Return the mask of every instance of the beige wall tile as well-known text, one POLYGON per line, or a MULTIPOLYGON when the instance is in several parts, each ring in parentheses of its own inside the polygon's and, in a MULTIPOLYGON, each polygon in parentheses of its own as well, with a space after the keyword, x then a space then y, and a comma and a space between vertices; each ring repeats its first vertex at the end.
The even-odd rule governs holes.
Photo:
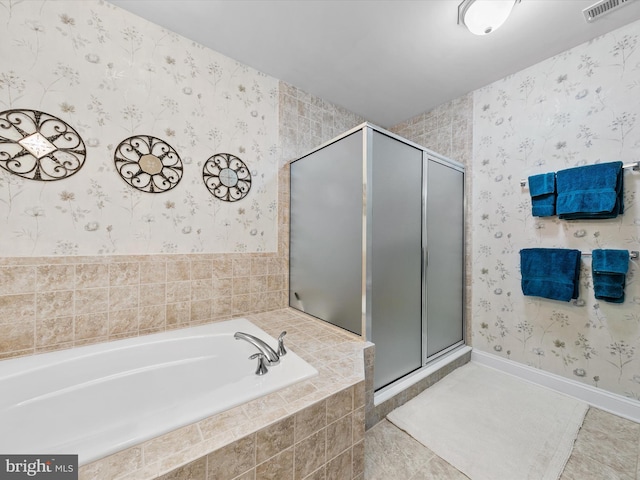
POLYGON ((338 392, 327 399, 327 423, 330 423, 339 418, 350 413, 353 409, 353 388, 351 388, 338 392))
POLYGON ((0 353, 4 354, 10 352, 23 351, 29 349, 33 349, 35 346, 35 321, 25 321, 10 323, 0 323, 0 353))
POLYGON ((211 279, 213 275, 213 263, 210 259, 206 261, 195 261, 191 262, 191 280, 207 279, 211 279))
POLYGON ((167 263, 163 261, 152 261, 148 262, 142 262, 140 265, 140 284, 162 283, 166 282, 167 278, 166 272, 167 270, 167 263))
POLYGON ((354 477, 361 474, 364 474, 365 462, 365 441, 363 440, 354 444, 352 450, 352 455, 353 463, 352 472, 354 477))
POLYGON ((79 264, 75 266, 75 288, 81 289, 88 288, 105 287, 109 286, 109 265, 98 263, 96 264, 79 264))
POLYGON ((45 319, 53 317, 70 316, 74 314, 74 290, 66 290, 64 291, 60 291, 37 293, 36 296, 36 319, 45 319))
POLYGON ((153 284, 144 284, 139 286, 139 306, 162 305, 166 304, 166 283, 155 283, 153 284))
POLYGON ((326 401, 324 400, 309 406, 295 415, 295 441, 297 442, 322 429, 327 425, 326 414, 326 401))
POLYGON ((184 325, 189 323, 191 318, 190 307, 190 302, 179 302, 179 303, 166 304, 166 323, 167 327, 180 325, 184 325))
POLYGON ((252 258, 251 263, 251 272, 250 272, 252 276, 259 275, 266 275, 268 272, 268 259, 264 257, 260 257, 258 258, 252 258))
POLYGON ((259 275, 250 277, 250 293, 255 293, 266 292, 268 289, 268 275, 259 275))
POLYGON ((234 478, 233 480, 261 480, 256 475, 256 469, 254 468, 234 478))
POLYGON ((238 406, 215 416, 203 420, 198 424, 205 439, 212 438, 221 433, 230 431, 234 428, 249 423, 249 419, 245 413, 243 406, 238 406))
POLYGON ((155 305, 152 306, 139 307, 138 315, 139 327, 140 331, 145 330, 154 329, 152 330, 164 329, 166 324, 166 305, 155 305))
POLYGON ((213 283, 211 279, 202 279, 198 280, 191 280, 191 300, 193 301, 208 300, 213 298, 213 283))
POLYGON ((214 279, 213 284, 213 297, 229 296, 233 296, 233 278, 225 278, 221 279, 214 279))
POLYGON ((251 421, 255 421, 276 411, 280 411, 285 405, 284 401, 277 393, 273 393, 241 405, 246 415, 251 421))
POLYGON ((109 312, 109 335, 117 335, 129 332, 138 332, 138 308, 133 309, 127 309, 109 312))
POLYGON ((191 279, 190 274, 190 269, 191 269, 189 261, 168 261, 166 267, 166 275, 167 281, 171 282, 186 281, 191 279))
POLYGON ((212 300, 203 300, 201 301, 193 301, 190 303, 191 317, 191 322, 206 321, 211 318, 211 308, 212 300))
POLYGON ((125 474, 142 468, 142 447, 134 447, 117 453, 95 462, 90 463, 79 468, 79 480, 113 480, 125 474))
POLYGON ((227 317, 233 315, 233 299, 230 295, 226 297, 214 298, 212 302, 212 316, 220 318, 221 317, 227 317))
POLYGON ((213 278, 229 278, 233 277, 234 273, 233 266, 233 260, 230 258, 216 258, 212 261, 213 267, 213 278))
POLYGON ((170 282, 166 284, 166 299, 167 303, 181 302, 185 301, 189 301, 191 298, 191 281, 181 281, 179 282, 170 282))
POLYGON ((233 277, 250 276, 251 272, 251 258, 247 257, 246 258, 233 258, 233 277))
POLYGON ((204 457, 199 459, 162 476, 157 478, 159 480, 206 480, 206 457, 204 457))
POLYGON ((245 314, 252 311, 251 306, 251 298, 249 294, 244 295, 235 295, 232 297, 233 303, 233 315, 240 315, 245 314))
MULTIPOLYGON (((326 468, 326 480, 351 480, 353 476, 352 471, 352 467, 353 463, 352 458, 352 449, 349 448, 342 453, 328 462, 326 468)), ((332 444, 328 441, 328 445, 332 444)))
POLYGON ((295 444, 295 479, 302 479, 326 463, 326 429, 322 429, 303 440, 295 444))
POLYGON ((41 347, 72 342, 74 339, 74 316, 67 316, 65 317, 46 318, 37 320, 36 325, 36 346, 41 347))
POLYGON ((139 285, 126 286, 112 286, 109 290, 109 311, 114 311, 126 309, 137 308, 139 300, 139 285))
POLYGON ((138 285, 140 282, 140 265, 137 263, 130 262, 132 263, 114 263, 109 265, 109 286, 138 285))
POLYGON ((239 277, 234 275, 233 282, 233 295, 240 295, 249 294, 251 291, 251 277, 247 276, 243 276, 239 277))
POLYGON ((280 274, 278 275, 267 275, 267 290, 270 291, 280 290, 284 290, 285 286, 285 276, 280 274))
POLYGON ((100 337, 105 337, 108 335, 109 323, 109 317, 107 312, 99 313, 80 315, 75 317, 75 340, 79 340, 100 337))
POLYGON ((96 288, 75 290, 75 314, 79 315, 91 313, 107 312, 109 305, 109 289, 105 287, 103 288, 96 288))
POLYGON ((6 295, 0 296, 0 323, 34 321, 36 310, 36 293, 29 293, 25 294, 6 295))
POLYGON ((347 415, 330 424, 326 428, 327 434, 327 438, 331 440, 327 444, 327 452, 326 450, 327 459, 331 459, 342 453, 344 451, 351 448, 352 444, 352 415, 347 415))
POLYGON ((5 267, 0 267, 0 296, 33 292, 35 291, 36 267, 32 266, 7 266, 5 267))
POLYGON ((166 456, 168 452, 174 453, 179 452, 197 444, 203 440, 199 430, 196 425, 189 425, 148 441, 142 445, 145 464, 151 464, 159 461, 166 456))
POLYGON ((256 478, 262 480, 293 480, 294 476, 294 449, 292 447, 259 464, 256 468, 256 478))
POLYGON ((354 411, 352 417, 353 421, 352 425, 353 443, 357 443, 364 439, 365 433, 365 408, 364 406, 354 411))
POLYGON ((74 288, 75 284, 75 269, 74 265, 42 265, 37 267, 36 276, 36 290, 40 292, 60 290, 69 290, 74 288))
POLYGON ((212 453, 207 456, 208 466, 208 480, 231 479, 255 467, 255 453, 256 443, 254 434, 241 439, 212 453))
POLYGON ((257 453, 256 462, 261 463, 288 448, 294 444, 294 417, 290 416, 276 423, 257 432, 257 453))

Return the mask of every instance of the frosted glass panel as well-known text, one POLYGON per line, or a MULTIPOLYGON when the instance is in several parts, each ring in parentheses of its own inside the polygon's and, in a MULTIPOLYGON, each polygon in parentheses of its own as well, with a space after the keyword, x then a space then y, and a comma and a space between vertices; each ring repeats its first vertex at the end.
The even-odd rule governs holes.
POLYGON ((357 132, 291 163, 290 257, 290 306, 361 335, 362 323, 362 204, 363 166, 362 131, 357 132))
POLYGON ((427 356, 433 355, 463 339, 463 262, 464 258, 463 225, 464 197, 463 172, 429 159, 427 179, 427 248, 429 252, 428 260, 426 289, 427 295, 426 333, 427 343, 427 356))
POLYGON ((422 246, 422 151, 378 132, 373 132, 371 203, 371 226, 372 238, 367 238, 367 248, 371 248, 371 314, 372 322, 371 339, 375 344, 374 388, 379 388, 407 374, 421 366, 422 344, 422 268, 421 264, 422 246))

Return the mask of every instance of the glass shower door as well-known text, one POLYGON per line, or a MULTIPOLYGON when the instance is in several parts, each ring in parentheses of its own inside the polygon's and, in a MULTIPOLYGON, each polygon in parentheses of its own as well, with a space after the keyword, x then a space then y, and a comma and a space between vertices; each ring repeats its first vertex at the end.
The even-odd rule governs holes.
POLYGON ((426 314, 423 319, 423 333, 426 337, 425 341, 426 347, 423 362, 463 340, 464 241, 464 175, 463 171, 428 157, 427 166, 426 191, 427 195, 426 216, 426 248, 428 253, 426 260, 426 280, 425 284, 426 314))

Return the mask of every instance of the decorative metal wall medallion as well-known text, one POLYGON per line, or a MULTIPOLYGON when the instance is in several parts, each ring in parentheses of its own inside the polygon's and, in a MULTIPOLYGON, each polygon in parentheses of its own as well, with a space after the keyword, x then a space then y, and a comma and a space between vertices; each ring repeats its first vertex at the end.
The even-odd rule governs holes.
POLYGON ((162 193, 175 187, 181 179, 183 174, 183 164, 177 152, 166 142, 158 138, 147 135, 140 135, 127 138, 119 144, 115 151, 114 158, 116 169, 124 180, 133 187, 144 192, 155 193, 162 193))
POLYGON ((86 158, 86 147, 80 135, 69 125, 55 116, 37 110, 19 109, 14 109, 0 112, 0 166, 9 172, 28 179, 43 181, 50 181, 64 179, 76 173, 83 165, 86 158))
POLYGON ((233 155, 225 153, 220 153, 212 156, 205 163, 203 169, 203 179, 206 186, 211 193, 217 198, 225 201, 234 202, 242 199, 247 195, 251 187, 251 175, 247 166, 242 160, 233 155))

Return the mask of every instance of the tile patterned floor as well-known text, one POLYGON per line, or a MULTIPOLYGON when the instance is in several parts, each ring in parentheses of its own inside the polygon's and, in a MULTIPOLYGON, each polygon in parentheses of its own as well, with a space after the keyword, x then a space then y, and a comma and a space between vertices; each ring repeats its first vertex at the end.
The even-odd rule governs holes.
MULTIPOLYGON (((640 424, 619 417, 594 408, 590 408, 575 443, 573 451, 560 480, 640 480, 640 424)), ((406 480, 463 480, 468 478, 430 450, 385 419, 367 431, 365 438, 365 480, 376 480, 401 479, 406 480)))

